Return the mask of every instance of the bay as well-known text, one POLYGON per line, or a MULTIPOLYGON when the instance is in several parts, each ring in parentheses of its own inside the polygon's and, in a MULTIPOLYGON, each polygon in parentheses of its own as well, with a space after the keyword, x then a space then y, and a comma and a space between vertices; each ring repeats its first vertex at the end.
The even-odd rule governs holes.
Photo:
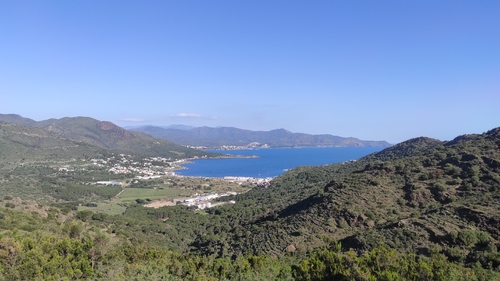
POLYGON ((369 154, 382 150, 382 147, 330 147, 326 148, 271 148, 240 150, 210 150, 210 152, 215 152, 224 154, 250 156, 257 156, 257 158, 228 158, 206 159, 193 160, 186 164, 181 165, 186 169, 175 171, 179 175, 186 176, 209 177, 221 178, 226 176, 249 177, 261 178, 274 177, 282 174, 288 170, 300 166, 314 166, 338 163, 358 159, 369 154))

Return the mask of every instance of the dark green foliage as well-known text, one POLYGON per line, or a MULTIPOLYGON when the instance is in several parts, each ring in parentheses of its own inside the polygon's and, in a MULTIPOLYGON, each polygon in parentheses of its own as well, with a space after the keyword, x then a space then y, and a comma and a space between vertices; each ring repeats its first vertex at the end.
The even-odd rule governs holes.
POLYGON ((470 269, 449 262, 441 255, 433 255, 429 258, 419 258, 412 254, 401 254, 394 250, 390 250, 383 247, 376 247, 371 251, 359 256, 352 252, 342 253, 337 250, 322 248, 315 251, 306 259, 301 262, 300 265, 294 268, 294 277, 298 280, 305 280, 309 281, 318 280, 441 280, 445 281, 450 280, 500 280, 500 274, 496 273, 477 267, 470 269))
MULTIPOLYGON (((61 223, 54 219, 42 217, 38 215, 3 209, 6 216, 10 218, 8 222, 0 221, 0 279, 5 280, 240 280, 452 280, 499 280, 499 273, 477 266, 466 268, 449 262, 442 255, 434 254, 428 258, 402 253, 379 246, 361 255, 352 251, 342 252, 342 246, 337 243, 330 243, 314 250, 305 258, 289 256, 276 257, 248 255, 231 258, 220 258, 178 252, 152 246, 147 243, 130 243, 129 238, 122 238, 102 232, 92 224, 76 220, 71 220, 61 223), (31 223, 37 230, 33 232, 18 230, 11 230, 24 223, 31 223)), ((57 209, 52 211, 58 213, 57 209)))

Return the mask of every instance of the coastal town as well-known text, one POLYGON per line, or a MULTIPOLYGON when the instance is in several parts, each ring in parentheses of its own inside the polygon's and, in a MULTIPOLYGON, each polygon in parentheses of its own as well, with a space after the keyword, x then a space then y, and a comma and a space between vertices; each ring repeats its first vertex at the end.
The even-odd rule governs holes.
MULTIPOLYGON (((196 178, 202 180, 212 180, 214 179, 203 177, 190 177, 178 175, 174 171, 184 168, 181 165, 198 158, 175 160, 169 158, 157 157, 147 157, 140 159, 135 159, 130 155, 124 154, 120 154, 104 158, 96 158, 90 159, 90 163, 94 166, 104 169, 108 172, 120 176, 128 176, 129 180, 125 181, 116 179, 104 180, 93 182, 94 185, 115 186, 120 186, 125 189, 132 184, 136 184, 150 180, 165 180, 161 182, 168 182, 170 178, 196 178)), ((157 208, 167 206, 185 205, 195 210, 201 210, 227 204, 232 204, 237 203, 233 200, 213 203, 213 200, 223 197, 238 195, 238 192, 230 191, 219 193, 206 190, 210 192, 197 192, 188 197, 161 198, 147 203, 145 207, 157 208)), ((272 177, 264 178, 245 177, 235 176, 226 176, 217 180, 238 186, 245 185, 245 186, 267 188, 270 184, 272 177)), ((65 170, 71 170, 67 166, 65 170)), ((250 189, 244 189, 245 192, 250 189)))
POLYGON ((215 147, 199 146, 190 146, 188 145, 187 147, 200 150, 243 150, 252 149, 265 148, 269 148, 271 147, 267 144, 262 144, 258 142, 252 142, 246 145, 224 145, 215 147))
MULTIPOLYGON (((92 164, 101 167, 109 167, 108 172, 115 174, 134 174, 136 179, 151 179, 158 178, 162 176, 172 176, 185 177, 176 174, 175 170, 183 169, 182 164, 186 164, 191 160, 200 159, 196 157, 189 159, 173 160, 168 158, 156 157, 147 157, 140 160, 134 160, 131 155, 119 154, 118 157, 113 156, 105 159, 91 159, 92 164)), ((247 183, 251 183, 263 187, 267 187, 272 178, 259 178, 249 177, 227 176, 222 179, 230 182, 247 183)))

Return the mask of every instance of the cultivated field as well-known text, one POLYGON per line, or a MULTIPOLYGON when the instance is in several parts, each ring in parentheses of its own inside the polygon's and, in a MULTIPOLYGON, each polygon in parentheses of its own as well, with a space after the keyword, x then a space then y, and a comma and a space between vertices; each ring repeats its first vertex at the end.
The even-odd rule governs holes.
POLYGON ((197 193, 193 189, 171 188, 159 188, 155 189, 141 188, 125 188, 124 191, 117 197, 124 203, 128 203, 136 200, 137 199, 141 199, 145 200, 149 199, 151 200, 166 199, 171 199, 179 197, 188 197, 197 193))

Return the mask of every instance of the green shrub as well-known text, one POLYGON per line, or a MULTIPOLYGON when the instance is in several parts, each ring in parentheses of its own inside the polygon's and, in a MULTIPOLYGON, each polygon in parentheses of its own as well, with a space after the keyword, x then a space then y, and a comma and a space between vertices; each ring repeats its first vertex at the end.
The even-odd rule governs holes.
POLYGON ((460 230, 458 233, 458 238, 460 242, 467 246, 474 246, 479 241, 477 236, 477 232, 473 230, 467 229, 463 230, 460 230))

